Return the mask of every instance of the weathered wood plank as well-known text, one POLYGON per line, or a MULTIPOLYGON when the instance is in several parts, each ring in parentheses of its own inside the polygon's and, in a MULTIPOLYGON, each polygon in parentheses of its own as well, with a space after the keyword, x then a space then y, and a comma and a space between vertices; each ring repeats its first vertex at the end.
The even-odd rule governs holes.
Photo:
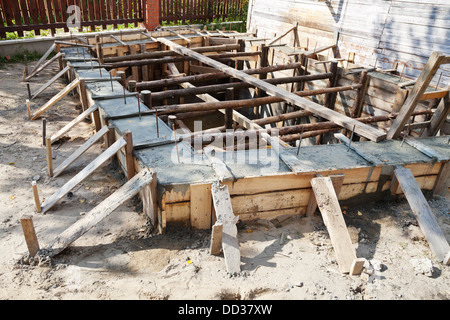
POLYGON ((82 113, 63 127, 58 132, 51 136, 51 142, 52 144, 57 141, 60 137, 66 133, 73 127, 80 122, 90 115, 90 114, 98 109, 98 105, 94 104, 88 109, 82 113))
POLYGON ((42 204, 42 213, 46 212, 55 205, 57 201, 63 197, 78 184, 85 179, 91 174, 106 161, 118 152, 120 148, 125 147, 126 143, 124 139, 120 138, 111 146, 95 159, 76 175, 71 179, 62 187, 42 204))
POLYGON ((32 99, 36 98, 36 97, 44 91, 57 80, 63 75, 70 69, 70 66, 67 66, 57 74, 45 84, 34 93, 31 98, 32 99))
POLYGON ((423 70, 417 80, 411 92, 410 92, 397 117, 393 122, 387 136, 388 139, 394 139, 399 137, 405 125, 414 111, 422 96, 429 84, 437 70, 446 57, 443 53, 439 52, 433 52, 433 53, 428 60, 423 70))
POLYGON ((240 273, 240 255, 239 244, 237 236, 237 229, 236 224, 239 218, 234 215, 229 192, 228 187, 224 185, 219 185, 219 183, 213 183, 211 187, 212 197, 217 219, 216 224, 223 224, 222 237, 222 247, 224 254, 227 272, 232 273, 240 273))
POLYGON ((40 249, 38 240, 36 234, 33 222, 33 218, 32 215, 23 215, 20 220, 25 239, 29 253, 30 256, 35 256, 36 254, 40 249))
POLYGON ((80 147, 70 156, 66 159, 54 170, 54 175, 52 176, 56 177, 59 175, 77 159, 93 145, 106 134, 109 130, 108 126, 104 126, 101 130, 97 132, 91 137, 80 147))
POLYGON ((50 253, 50 256, 55 256, 66 248, 73 242, 84 234, 101 221, 108 216, 115 210, 124 203, 139 192, 143 187, 151 183, 153 177, 152 172, 148 169, 144 169, 137 174, 111 195, 89 212, 82 218, 68 228, 55 238, 47 247, 50 253))
POLYGON ((41 116, 43 113, 55 104, 65 96, 71 91, 79 85, 80 81, 79 79, 75 79, 61 91, 56 95, 52 98, 40 108, 36 111, 31 120, 34 120, 41 116))
POLYGON ((450 250, 450 247, 430 207, 414 177, 410 169, 400 168, 395 168, 394 173, 396 178, 410 206, 412 211, 416 218, 423 233, 429 244, 432 251, 440 261, 444 261, 450 250))
POLYGON ((355 250, 352 244, 342 213, 333 185, 331 178, 327 177, 319 177, 311 180, 311 184, 316 198, 317 203, 323 218, 324 223, 327 228, 333 247, 335 251, 339 269, 343 273, 349 273, 351 269, 354 260, 357 259, 355 250))

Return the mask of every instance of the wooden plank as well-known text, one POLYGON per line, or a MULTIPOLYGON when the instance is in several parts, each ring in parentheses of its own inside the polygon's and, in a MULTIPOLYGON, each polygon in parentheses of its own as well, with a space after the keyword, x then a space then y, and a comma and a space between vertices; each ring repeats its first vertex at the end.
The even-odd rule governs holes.
POLYGON ((57 201, 63 197, 78 184, 84 180, 105 162, 117 153, 120 149, 126 145, 125 139, 120 138, 100 155, 90 163, 87 166, 71 179, 62 187, 42 204, 42 213, 46 212, 55 205, 57 201))
MULTIPOLYGON (((342 174, 338 175, 330 175, 329 177, 331 178, 336 195, 339 199, 339 195, 345 176, 342 174)), ((313 216, 317 208, 317 203, 313 190, 311 190, 311 194, 308 203, 306 211, 306 216, 313 216)))
POLYGON ((65 96, 71 91, 77 87, 80 82, 80 80, 79 79, 75 79, 61 91, 56 95, 52 98, 40 108, 36 111, 32 118, 32 120, 34 120, 41 116, 43 113, 55 104, 65 96))
POLYGON ((211 238, 210 247, 210 254, 213 255, 219 255, 222 247, 223 224, 219 223, 214 224, 212 228, 211 238))
POLYGON ((31 73, 32 74, 36 71, 47 58, 51 53, 52 52, 56 49, 56 45, 54 42, 50 47, 44 54, 41 58, 36 64, 34 68, 31 73))
POLYGON ((44 91, 52 84, 68 71, 70 68, 70 66, 67 66, 57 74, 45 84, 34 93, 31 98, 32 99, 36 98, 36 97, 44 91))
POLYGON ((424 135, 427 136, 432 136, 436 135, 444 123, 447 119, 447 117, 450 111, 450 96, 448 92, 447 95, 442 99, 434 113, 431 119, 431 123, 429 127, 424 131, 424 135))
POLYGON ((237 229, 236 224, 239 218, 234 215, 231 202, 229 191, 227 186, 217 183, 213 183, 211 187, 212 197, 215 211, 217 219, 217 223, 223 225, 222 234, 222 247, 226 264, 227 272, 232 274, 240 272, 240 255, 239 244, 237 236, 237 229))
POLYGON ((445 197, 448 191, 448 189, 450 185, 450 162, 446 161, 448 162, 443 163, 433 188, 433 194, 435 195, 439 195, 445 197))
POLYGON ((40 249, 38 240, 36 234, 33 222, 33 218, 32 215, 23 215, 20 220, 25 239, 29 253, 30 256, 34 257, 40 249))
POLYGON ((109 128, 105 125, 101 130, 97 132, 91 137, 80 147, 70 156, 61 163, 54 171, 54 177, 58 176, 77 159, 93 145, 109 131, 109 128))
POLYGON ((410 206, 412 211, 416 218, 423 233, 429 244, 432 251, 440 261, 444 261, 450 250, 450 247, 431 209, 410 169, 398 167, 394 171, 395 176, 410 206))
POLYGON ((446 57, 443 53, 439 52, 433 52, 426 64, 423 70, 417 80, 411 92, 410 92, 397 117, 393 122, 387 136, 388 139, 395 139, 399 137, 405 125, 408 121, 411 115, 414 111, 421 98, 433 77, 443 61, 446 57))
POLYGON ((172 50, 184 55, 190 56, 197 60, 220 70, 247 83, 249 83, 263 90, 267 93, 281 98, 308 111, 312 112, 339 125, 351 130, 355 127, 355 132, 373 141, 377 142, 384 139, 386 135, 384 132, 369 125, 364 124, 356 120, 342 114, 299 96, 295 94, 279 88, 273 85, 258 79, 239 70, 234 69, 219 62, 181 46, 165 38, 158 38, 158 41, 168 46, 172 50))
POLYGON ((35 70, 29 75, 26 78, 25 76, 25 81, 28 81, 37 74, 43 70, 52 63, 56 60, 63 56, 63 53, 59 52, 49 60, 46 62, 41 66, 35 70))
POLYGON ((56 133, 55 134, 51 136, 51 140, 52 144, 57 141, 60 137, 70 130, 70 129, 90 115, 90 114, 98 109, 98 105, 94 104, 88 109, 79 115, 74 119, 67 124, 56 133))
POLYGON ((311 180, 311 184, 316 198, 317 203, 323 218, 324 223, 327 228, 336 256, 340 272, 345 273, 349 273, 351 269, 354 260, 357 259, 355 250, 351 241, 342 213, 333 185, 331 178, 327 177, 319 177, 311 180))
POLYGON ((145 186, 152 182, 153 177, 152 172, 148 169, 144 169, 127 182, 111 195, 90 211, 82 218, 69 227, 54 239, 47 247, 50 253, 50 256, 55 256, 66 248, 73 242, 80 237, 105 218, 124 203, 135 195, 145 186))
POLYGON ((190 214, 191 226, 195 229, 210 229, 211 227, 212 200, 211 195, 211 184, 191 184, 190 187, 190 192, 191 196, 190 201, 190 214))

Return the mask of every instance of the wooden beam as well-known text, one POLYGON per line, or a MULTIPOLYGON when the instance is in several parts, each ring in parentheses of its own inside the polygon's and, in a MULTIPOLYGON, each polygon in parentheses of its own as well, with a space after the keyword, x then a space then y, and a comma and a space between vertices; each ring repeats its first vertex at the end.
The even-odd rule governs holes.
POLYGON ((67 66, 57 74, 45 84, 34 93, 33 94, 31 98, 32 99, 36 98, 36 97, 44 91, 57 80, 63 75, 70 69, 70 66, 67 66))
POLYGON ((90 115, 90 114, 98 109, 98 105, 94 104, 88 109, 79 115, 74 119, 67 124, 56 133, 55 134, 51 136, 51 140, 52 144, 57 141, 60 137, 66 133, 73 127, 80 122, 90 115))
POLYGON ((436 72, 445 58, 444 54, 440 52, 433 52, 427 62, 425 66, 417 80, 412 90, 409 94, 399 113, 399 115, 393 122, 388 132, 387 137, 389 139, 395 139, 399 137, 405 125, 408 121, 411 115, 414 111, 421 98, 436 72))
POLYGON ((20 220, 26 243, 28 248, 29 254, 32 257, 34 257, 40 249, 33 222, 33 220, 32 215, 23 215, 20 220))
POLYGON ((79 79, 75 79, 61 91, 56 95, 53 97, 46 103, 40 108, 36 111, 32 118, 32 120, 34 120, 41 116, 43 113, 55 104, 75 88, 77 87, 80 81, 79 79))
POLYGON ((450 247, 436 219, 415 178, 410 169, 399 167, 394 170, 395 176, 410 206, 412 211, 416 218, 423 233, 429 244, 432 251, 440 261, 444 261, 447 255, 450 251, 450 247))
POLYGON ((432 136, 436 135, 446 120, 448 115, 450 112, 450 95, 447 91, 447 95, 443 97, 435 111, 431 119, 431 123, 429 127, 424 131, 424 136, 432 136))
POLYGON ((231 199, 228 186, 217 183, 213 183, 211 187, 212 197, 217 219, 216 224, 222 224, 222 247, 225 259, 226 267, 228 273, 232 274, 240 272, 240 255, 239 244, 237 236, 237 229, 236 224, 239 218, 234 215, 231 203, 231 199))
POLYGON ((225 65, 208 57, 204 56, 164 38, 158 38, 158 41, 165 44, 173 50, 181 54, 190 56, 201 62, 214 67, 234 77, 251 84, 263 90, 267 93, 281 98, 292 104, 296 105, 308 111, 310 111, 322 117, 351 130, 355 126, 355 132, 373 141, 377 142, 385 138, 386 134, 380 130, 355 120, 342 114, 311 101, 279 88, 271 84, 267 83, 249 75, 225 65))
POLYGON ((213 149, 210 147, 206 147, 203 149, 205 154, 211 163, 214 170, 219 181, 224 182, 233 181, 236 179, 235 178, 224 162, 212 155, 213 149))
POLYGON ((49 65, 64 54, 60 53, 58 53, 41 66, 28 75, 25 79, 25 81, 28 81, 37 74, 43 70, 49 65))
POLYGON ((52 207, 56 204, 56 202, 66 195, 69 192, 78 184, 88 177, 92 173, 105 162, 118 152, 118 151, 127 144, 123 138, 118 139, 118 140, 95 159, 90 163, 82 170, 71 179, 62 187, 42 204, 42 213, 46 212, 52 207))
POLYGON ((445 161, 447 162, 442 163, 441 168, 440 170, 434 186, 433 189, 433 195, 439 195, 445 197, 448 191, 448 189, 450 185, 450 161, 445 161))
MULTIPOLYGON (((344 180, 344 176, 345 175, 342 174, 338 175, 331 175, 329 176, 331 180, 337 197, 339 197, 339 194, 344 180)), ((317 208, 317 202, 315 198, 314 191, 312 190, 309 198, 307 207, 305 215, 308 216, 313 216, 317 208)))
POLYGON ((59 165, 54 171, 54 177, 58 176, 77 159, 93 145, 106 134, 109 130, 108 126, 104 126, 101 130, 97 132, 91 137, 80 147, 70 156, 59 165))
POLYGON ((340 272, 345 273, 350 273, 353 263, 357 258, 356 253, 350 238, 334 188, 331 178, 327 177, 319 177, 311 179, 311 184, 318 206, 323 218, 324 223, 327 228, 335 253, 340 272))
POLYGON ((31 73, 32 73, 38 69, 41 65, 47 58, 51 53, 52 52, 56 49, 56 45, 54 42, 50 47, 44 54, 36 64, 33 69, 31 73))
POLYGON ((49 250, 49 255, 54 256, 58 254, 66 248, 73 242, 80 237, 105 218, 124 203, 135 195, 145 186, 152 182, 153 178, 152 172, 148 169, 144 169, 127 182, 83 217, 68 228, 59 235, 52 241, 50 243, 46 249, 49 250))

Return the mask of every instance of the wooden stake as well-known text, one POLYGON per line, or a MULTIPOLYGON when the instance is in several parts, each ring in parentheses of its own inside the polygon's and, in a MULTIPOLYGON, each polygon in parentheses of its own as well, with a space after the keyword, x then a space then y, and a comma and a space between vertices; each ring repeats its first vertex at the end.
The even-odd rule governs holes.
POLYGON ((28 117, 30 121, 31 119, 31 109, 30 100, 28 99, 27 98, 26 103, 28 113, 28 117))
POLYGON ((51 139, 48 137, 47 136, 45 140, 46 142, 46 147, 47 161, 48 173, 51 178, 53 175, 53 167, 52 156, 51 139))
POLYGON ((126 159, 127 177, 129 181, 135 174, 136 174, 134 162, 133 151, 133 142, 132 135, 131 131, 127 130, 125 131, 124 132, 124 140, 126 141, 125 152, 126 159))
POLYGON ((40 249, 33 222, 33 219, 31 215, 23 215, 20 220, 21 222, 23 232, 30 256, 34 257, 40 249))
POLYGON ((36 181, 32 181, 32 186, 34 199, 36 207, 37 212, 39 213, 41 212, 41 208, 40 201, 38 193, 36 181))

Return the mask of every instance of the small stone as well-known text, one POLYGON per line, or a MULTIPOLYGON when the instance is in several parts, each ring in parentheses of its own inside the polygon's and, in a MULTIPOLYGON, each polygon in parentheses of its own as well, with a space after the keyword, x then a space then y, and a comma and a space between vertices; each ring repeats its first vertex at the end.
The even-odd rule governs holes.
POLYGON ((423 274, 429 277, 431 277, 433 272, 433 266, 431 260, 425 258, 423 259, 411 259, 410 261, 413 266, 417 276, 417 274, 423 274))
POLYGON ((33 176, 32 180, 35 181, 37 181, 41 178, 40 175, 36 175, 34 176, 33 176))

